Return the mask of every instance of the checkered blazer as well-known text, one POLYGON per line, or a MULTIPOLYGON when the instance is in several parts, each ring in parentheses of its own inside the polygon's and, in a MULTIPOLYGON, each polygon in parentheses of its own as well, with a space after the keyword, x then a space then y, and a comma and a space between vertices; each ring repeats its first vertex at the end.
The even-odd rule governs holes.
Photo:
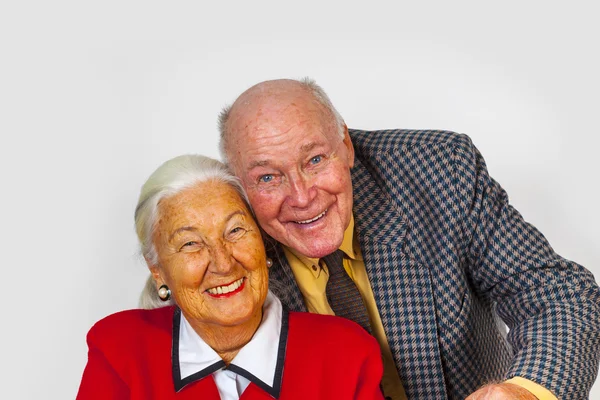
MULTIPOLYGON (((597 374, 600 349, 600 291, 591 273, 578 264, 565 260, 554 252, 542 234, 509 205, 507 194, 488 174, 484 160, 467 136, 445 131, 410 131, 406 130, 368 131, 349 130, 356 156, 352 174, 355 224, 366 268, 396 365, 409 399, 462 399, 487 382, 518 376, 532 380, 551 390, 559 399, 586 399, 597 374), (508 336, 497 315, 510 327, 508 336)), ((302 297, 280 245, 272 244, 266 247, 276 263, 270 270, 270 288, 291 310, 306 311, 302 297)))

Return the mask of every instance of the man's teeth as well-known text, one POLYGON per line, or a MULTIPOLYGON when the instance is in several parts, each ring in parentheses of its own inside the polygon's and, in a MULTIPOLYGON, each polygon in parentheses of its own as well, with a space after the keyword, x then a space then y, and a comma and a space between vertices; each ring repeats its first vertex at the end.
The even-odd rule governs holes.
POLYGON ((327 211, 327 208, 326 210, 322 212, 322 213, 311 219, 302 221, 296 221, 296 223, 303 224, 307 224, 315 221, 319 219, 325 215, 327 211))
POLYGON ((220 286, 209 289, 207 291, 211 294, 215 295, 220 294, 224 294, 235 291, 236 290, 242 285, 244 279, 243 277, 227 286, 220 286))

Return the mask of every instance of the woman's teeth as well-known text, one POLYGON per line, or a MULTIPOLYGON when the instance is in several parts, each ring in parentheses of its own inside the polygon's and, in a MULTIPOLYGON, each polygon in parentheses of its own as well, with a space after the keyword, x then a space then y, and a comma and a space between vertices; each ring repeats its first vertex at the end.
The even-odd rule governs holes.
POLYGON ((211 294, 215 295, 220 294, 224 294, 235 291, 236 290, 242 285, 244 279, 243 277, 227 286, 220 286, 209 289, 207 291, 211 294))

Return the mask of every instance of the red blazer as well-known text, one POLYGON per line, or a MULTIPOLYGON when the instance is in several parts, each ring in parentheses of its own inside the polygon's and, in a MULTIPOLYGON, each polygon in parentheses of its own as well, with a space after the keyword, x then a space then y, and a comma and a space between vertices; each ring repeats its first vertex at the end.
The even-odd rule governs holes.
MULTIPOLYGON (((153 310, 132 310, 120 312, 107 317, 95 324, 89 332, 87 338, 89 348, 88 361, 77 396, 77 400, 100 399, 164 399, 220 400, 219 393, 212 377, 212 371, 203 371, 181 380, 179 374, 178 349, 179 325, 179 310, 172 306, 153 310)), ((379 347, 375 339, 353 322, 342 318, 306 313, 284 312, 280 344, 279 359, 274 388, 260 386, 260 382, 251 381, 239 400, 278 399, 284 400, 329 399, 383 399, 379 386, 382 375, 382 365, 379 347)))

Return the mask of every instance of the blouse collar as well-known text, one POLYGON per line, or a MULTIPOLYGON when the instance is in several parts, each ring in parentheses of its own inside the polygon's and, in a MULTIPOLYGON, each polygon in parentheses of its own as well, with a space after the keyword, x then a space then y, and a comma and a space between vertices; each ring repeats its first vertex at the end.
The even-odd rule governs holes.
POLYGON ((227 367, 224 362, 214 350, 204 342, 194 330, 177 307, 173 319, 173 342, 172 346, 173 378, 176 392, 182 390, 185 386, 204 378, 221 369, 227 369, 244 377, 277 399, 280 393, 282 380, 288 329, 288 313, 282 306, 280 301, 269 290, 263 307, 263 316, 262 321, 251 340, 242 348, 227 367))

